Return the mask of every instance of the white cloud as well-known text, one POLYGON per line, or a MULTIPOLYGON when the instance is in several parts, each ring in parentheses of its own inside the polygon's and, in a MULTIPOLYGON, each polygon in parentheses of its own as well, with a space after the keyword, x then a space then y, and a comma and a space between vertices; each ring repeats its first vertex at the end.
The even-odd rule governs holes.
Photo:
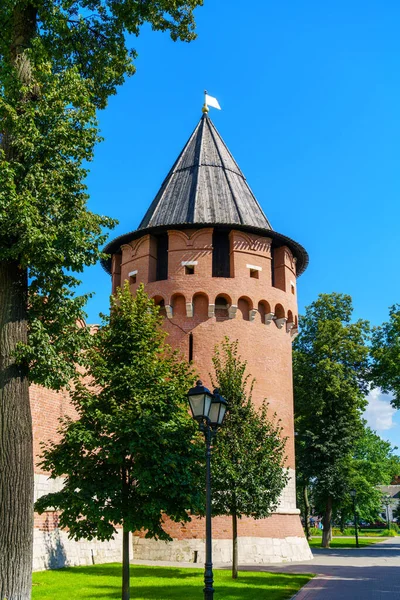
POLYGON ((391 429, 396 426, 392 419, 397 410, 393 408, 390 403, 392 396, 381 392, 380 388, 375 388, 370 391, 367 398, 368 400, 368 405, 363 415, 371 429, 376 430, 379 432, 391 429))

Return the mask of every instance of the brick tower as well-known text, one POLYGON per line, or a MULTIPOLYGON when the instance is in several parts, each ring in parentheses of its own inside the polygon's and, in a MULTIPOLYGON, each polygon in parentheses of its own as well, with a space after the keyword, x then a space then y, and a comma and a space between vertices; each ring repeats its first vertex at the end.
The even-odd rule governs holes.
MULTIPOLYGON (((161 308, 170 345, 181 349, 188 360, 192 360, 203 381, 209 384, 214 346, 227 336, 232 340, 238 339, 240 355, 248 361, 248 371, 256 380, 253 398, 257 406, 266 398, 281 420, 284 434, 288 439, 286 450, 291 479, 281 498, 280 505, 275 514, 265 520, 241 519, 238 524, 240 562, 278 562, 282 560, 303 560, 311 557, 296 507, 291 342, 297 332, 297 302, 296 279, 307 266, 307 253, 299 244, 273 230, 239 168, 208 115, 205 112, 166 178, 137 230, 123 235, 109 243, 105 250, 111 257, 103 264, 112 276, 112 291, 128 279, 133 295, 140 283, 144 283, 147 292, 161 308)), ((168 524, 173 543, 149 541, 139 535, 134 538, 136 558, 202 561, 204 552, 204 521, 195 517, 189 525, 168 524)), ((229 562, 231 557, 231 522, 226 516, 213 519, 214 562, 229 562)))

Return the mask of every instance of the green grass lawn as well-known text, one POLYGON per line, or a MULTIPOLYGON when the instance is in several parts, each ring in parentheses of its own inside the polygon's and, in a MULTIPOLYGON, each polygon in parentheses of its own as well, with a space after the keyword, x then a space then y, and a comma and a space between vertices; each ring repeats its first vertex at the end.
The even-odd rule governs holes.
MULTIPOLYGON (((85 567, 66 568, 58 570, 37 572, 33 574, 33 589, 32 600, 110 600, 120 598, 121 576, 121 564, 105 564, 85 567)), ((214 570, 215 600, 284 600, 290 598, 314 576, 305 574, 287 574, 241 571, 237 580, 233 581, 229 570, 214 570)), ((197 600, 203 600, 203 569, 195 569, 139 566, 131 565, 131 600, 197 600)))
MULTIPOLYGON (((330 546, 332 548, 356 548, 356 543, 354 538, 344 538, 336 537, 332 539, 330 546)), ((369 538, 363 539, 359 538, 359 546, 364 547, 383 541, 388 538, 369 538)), ((321 547, 321 538, 313 538, 309 542, 310 547, 321 547)))

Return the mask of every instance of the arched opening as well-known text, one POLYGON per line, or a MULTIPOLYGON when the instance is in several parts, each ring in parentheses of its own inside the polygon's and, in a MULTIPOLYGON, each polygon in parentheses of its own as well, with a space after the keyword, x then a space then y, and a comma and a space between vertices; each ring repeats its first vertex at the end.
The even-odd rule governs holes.
POLYGON ((293 314, 291 310, 288 311, 287 319, 288 323, 292 323, 294 324, 293 314))
POLYGON ((298 318, 296 314, 295 318, 295 322, 294 320, 295 326, 295 328, 298 328, 298 318))
POLYGON ((276 319, 286 318, 285 317, 285 311, 282 305, 281 304, 277 304, 275 307, 275 315, 276 319))
POLYGON ((193 317, 199 320, 204 320, 208 318, 208 309, 209 303, 208 296, 203 293, 196 293, 193 297, 193 317))
POLYGON ((215 300, 215 316, 217 321, 221 321, 225 320, 229 318, 229 313, 230 301, 228 297, 224 295, 218 295, 215 300))
POLYGON ((252 308, 252 302, 246 297, 240 297, 238 301, 238 307, 239 313, 241 313, 243 320, 249 321, 250 319, 250 311, 252 308))
POLYGON ((183 295, 179 294, 174 294, 171 299, 171 303, 173 311, 173 317, 186 317, 186 303, 185 298, 183 295))
POLYGON ((213 247, 212 260, 212 277, 230 277, 230 244, 229 231, 225 230, 214 229, 212 240, 213 247))
POLYGON ((155 238, 156 242, 156 280, 164 280, 168 279, 168 233, 162 233, 155 238))
POLYGON ((153 300, 155 304, 155 305, 159 307, 159 314, 164 317, 166 317, 165 301, 164 300, 162 296, 156 296, 152 298, 154 299, 153 300))
POLYGON ((270 304, 266 301, 265 300, 261 300, 258 304, 258 310, 260 317, 261 322, 265 325, 265 316, 271 312, 270 304))

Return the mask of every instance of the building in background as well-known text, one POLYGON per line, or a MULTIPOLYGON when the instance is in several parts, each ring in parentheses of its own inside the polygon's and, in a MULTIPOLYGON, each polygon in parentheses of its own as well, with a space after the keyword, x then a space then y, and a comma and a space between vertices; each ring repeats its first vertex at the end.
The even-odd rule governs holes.
POLYGON ((400 477, 396 477, 389 486, 377 486, 382 493, 383 498, 382 505, 381 518, 388 522, 398 521, 398 512, 400 504, 400 477))

